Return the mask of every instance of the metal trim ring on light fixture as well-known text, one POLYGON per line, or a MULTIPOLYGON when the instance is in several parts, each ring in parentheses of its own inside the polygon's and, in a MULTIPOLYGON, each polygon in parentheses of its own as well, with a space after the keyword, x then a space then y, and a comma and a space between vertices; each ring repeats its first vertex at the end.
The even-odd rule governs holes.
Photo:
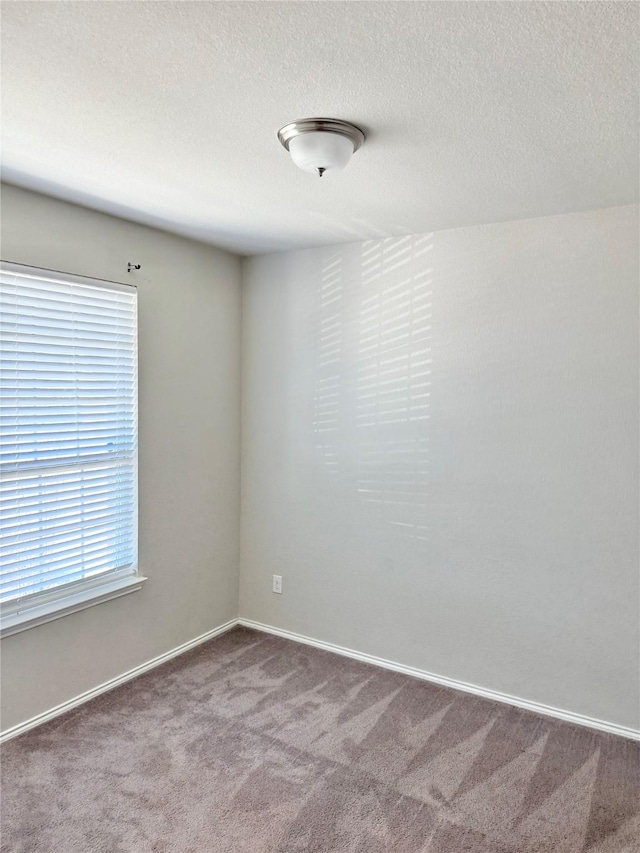
POLYGON ((290 123, 282 127, 277 134, 279 140, 286 150, 289 151, 289 144, 292 139, 302 134, 318 131, 336 133, 346 137, 352 142, 354 154, 361 147, 365 139, 364 132, 354 125, 341 120, 324 118, 305 118, 290 123))

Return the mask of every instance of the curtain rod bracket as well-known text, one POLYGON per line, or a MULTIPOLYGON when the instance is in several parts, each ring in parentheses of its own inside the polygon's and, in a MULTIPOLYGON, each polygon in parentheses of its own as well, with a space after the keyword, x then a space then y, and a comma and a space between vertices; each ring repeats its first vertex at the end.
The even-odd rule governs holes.
POLYGON ((141 264, 134 264, 130 262, 129 261, 127 270, 129 273, 133 270, 137 270, 141 269, 141 264))

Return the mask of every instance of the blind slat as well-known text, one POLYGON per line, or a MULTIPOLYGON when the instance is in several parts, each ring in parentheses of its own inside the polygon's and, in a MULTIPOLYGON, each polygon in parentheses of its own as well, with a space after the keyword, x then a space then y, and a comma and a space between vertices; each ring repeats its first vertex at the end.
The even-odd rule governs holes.
POLYGON ((42 555, 38 556, 33 549, 29 550, 28 554, 23 560, 12 560, 13 554, 9 552, 6 556, 6 570, 2 575, 3 582, 7 578, 21 575, 32 563, 36 565, 39 571, 56 571, 60 567, 75 566, 80 556, 84 562, 89 559, 95 558, 98 552, 108 554, 112 558, 115 552, 122 554, 128 551, 122 537, 117 534, 109 535, 104 529, 90 536, 71 539, 59 546, 57 550, 50 548, 42 548, 41 552, 46 550, 47 570, 42 570, 41 563, 42 555))
POLYGON ((37 519, 43 524, 56 518, 81 512, 89 513, 100 507, 106 508, 120 506, 121 502, 128 501, 130 496, 130 490, 122 489, 116 498, 109 493, 100 492, 89 497, 80 492, 77 497, 64 499, 61 498, 29 504, 25 502, 19 510, 5 509, 4 516, 5 522, 4 526, 8 534, 13 524, 17 526, 23 523, 28 524, 37 519))
MULTIPOLYGON (((116 503, 114 506, 92 511, 82 509, 74 513, 49 518, 48 522, 35 518, 18 525, 9 525, 0 548, 0 554, 19 554, 26 559, 28 552, 45 547, 43 543, 50 541, 51 552, 56 551, 58 544, 62 546, 75 539, 91 536, 98 528, 113 529, 114 520, 118 517, 126 521, 127 507, 116 503)), ((1 577, 4 566, 0 571, 1 577)))

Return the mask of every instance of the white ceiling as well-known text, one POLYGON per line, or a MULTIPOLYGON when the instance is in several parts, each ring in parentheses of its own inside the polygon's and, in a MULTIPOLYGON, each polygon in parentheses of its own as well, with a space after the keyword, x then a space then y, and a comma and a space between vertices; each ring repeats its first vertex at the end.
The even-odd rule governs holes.
POLYGON ((418 232, 631 203, 638 200, 638 3, 618 2, 8 2, 2 2, 2 138, 5 180, 229 248, 242 254, 418 232), (367 140, 345 171, 320 178, 298 171, 276 139, 277 128, 293 119, 316 115, 348 119, 365 129, 367 140))

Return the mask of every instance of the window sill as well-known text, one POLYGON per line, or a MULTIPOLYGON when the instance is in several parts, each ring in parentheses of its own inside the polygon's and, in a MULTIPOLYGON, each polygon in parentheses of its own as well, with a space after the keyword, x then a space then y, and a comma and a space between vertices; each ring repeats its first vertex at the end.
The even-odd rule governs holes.
POLYGON ((148 578, 136 575, 124 578, 87 590, 70 595, 62 599, 31 607, 19 613, 4 615, 0 621, 0 639, 87 608, 139 590, 148 578))

